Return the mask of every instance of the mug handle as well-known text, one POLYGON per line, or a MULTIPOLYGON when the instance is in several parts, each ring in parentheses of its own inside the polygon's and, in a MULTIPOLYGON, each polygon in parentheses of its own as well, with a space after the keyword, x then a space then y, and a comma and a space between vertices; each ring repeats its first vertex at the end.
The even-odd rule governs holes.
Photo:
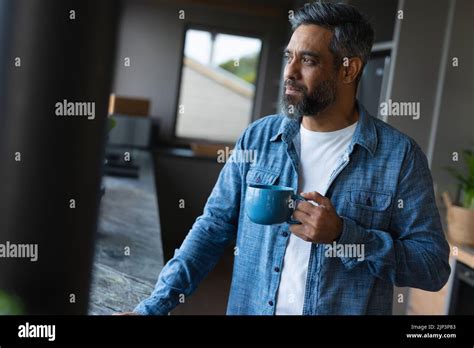
MULTIPOLYGON (((291 198, 295 203, 295 208, 294 206, 293 211, 296 207, 296 203, 298 200, 305 201, 309 201, 302 196, 298 194, 292 194, 291 198)), ((293 220, 290 216, 290 219, 286 222, 289 224, 301 224, 301 222, 296 220, 293 220)))

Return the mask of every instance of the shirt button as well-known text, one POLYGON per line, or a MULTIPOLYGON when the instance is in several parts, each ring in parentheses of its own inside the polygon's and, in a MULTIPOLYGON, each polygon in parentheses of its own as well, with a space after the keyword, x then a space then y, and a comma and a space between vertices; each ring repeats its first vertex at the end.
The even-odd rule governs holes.
POLYGON ((275 272, 279 272, 280 271, 279 267, 275 267, 274 270, 275 272))
POLYGON ((284 237, 287 237, 288 235, 288 231, 287 233, 286 231, 282 233, 283 238, 284 237))
POLYGON ((267 303, 271 306, 273 306, 273 301, 270 301, 267 303))

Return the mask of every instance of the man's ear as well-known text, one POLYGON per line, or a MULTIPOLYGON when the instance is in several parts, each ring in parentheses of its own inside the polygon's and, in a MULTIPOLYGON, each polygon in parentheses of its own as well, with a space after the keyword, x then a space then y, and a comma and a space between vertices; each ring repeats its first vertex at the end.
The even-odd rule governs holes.
POLYGON ((358 57, 343 57, 341 69, 342 78, 342 82, 346 84, 350 84, 351 83, 357 79, 357 77, 361 72, 363 65, 362 60, 358 57))

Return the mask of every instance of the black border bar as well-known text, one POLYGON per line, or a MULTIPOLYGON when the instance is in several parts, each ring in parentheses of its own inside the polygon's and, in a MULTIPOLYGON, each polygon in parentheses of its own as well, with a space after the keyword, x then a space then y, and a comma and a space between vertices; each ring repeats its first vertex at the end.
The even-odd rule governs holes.
POLYGON ((472 347, 474 342, 473 316, 328 316, 304 317, 300 316, 288 317, 252 316, 174 316, 153 317, 149 316, 0 316, 0 346, 4 348, 10 345, 39 343, 43 346, 59 344, 125 344, 138 345, 148 343, 191 343, 217 344, 232 343, 256 343, 260 344, 281 343, 295 344, 312 343, 380 344, 384 343, 417 345, 464 345, 472 347), (39 338, 22 338, 18 337, 20 325, 55 325, 55 341, 49 341, 47 337, 39 338), (456 334, 455 338, 450 337, 434 338, 434 334, 456 334), (425 336, 418 338, 409 338, 406 334, 420 334, 425 336))

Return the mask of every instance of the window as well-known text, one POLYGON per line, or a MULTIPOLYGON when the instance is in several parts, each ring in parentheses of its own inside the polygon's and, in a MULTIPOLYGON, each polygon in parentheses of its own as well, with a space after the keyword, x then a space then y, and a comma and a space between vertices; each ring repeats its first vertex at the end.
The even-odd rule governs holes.
POLYGON ((186 33, 182 67, 181 81, 176 123, 176 137, 183 138, 201 139, 206 141, 229 142, 234 142, 250 122, 253 107, 258 65, 262 43, 260 39, 192 29, 188 29, 186 33))

